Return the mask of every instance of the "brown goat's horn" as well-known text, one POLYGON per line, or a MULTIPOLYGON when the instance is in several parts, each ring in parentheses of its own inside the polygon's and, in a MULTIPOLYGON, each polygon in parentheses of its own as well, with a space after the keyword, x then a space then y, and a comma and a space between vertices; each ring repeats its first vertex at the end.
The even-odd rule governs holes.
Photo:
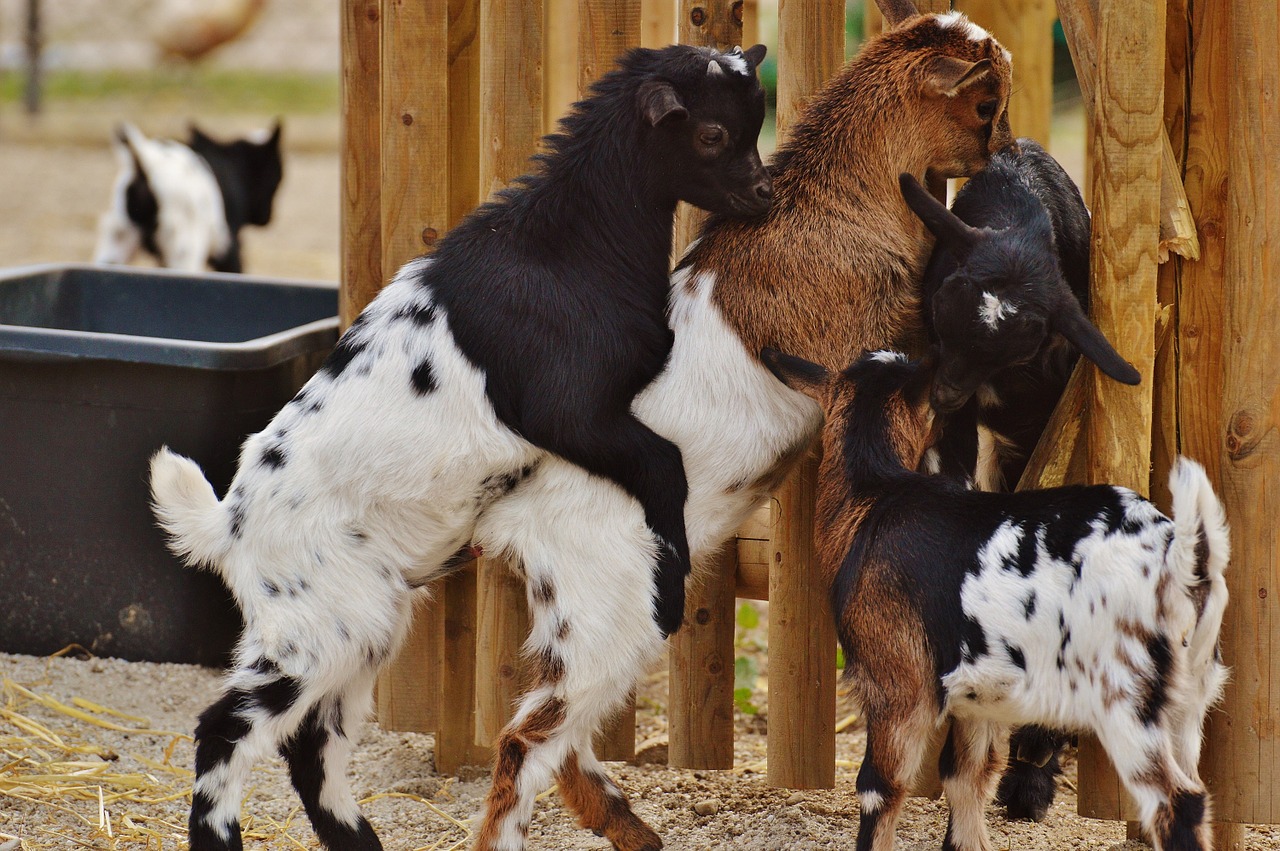
POLYGON ((890 25, 895 27, 907 18, 920 14, 911 0, 876 0, 876 4, 890 25))

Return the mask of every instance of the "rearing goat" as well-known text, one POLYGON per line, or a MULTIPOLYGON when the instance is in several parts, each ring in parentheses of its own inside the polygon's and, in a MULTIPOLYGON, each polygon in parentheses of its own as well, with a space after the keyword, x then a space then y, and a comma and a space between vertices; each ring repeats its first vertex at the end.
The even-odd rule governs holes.
POLYGON ((991 851, 983 813, 1004 760, 1009 726, 1028 723, 1093 732, 1101 740, 1159 851, 1203 851, 1211 847, 1209 797, 1198 773, 1202 725, 1228 674, 1217 655, 1217 639, 1229 595, 1223 576, 1230 546, 1222 508, 1198 463, 1180 458, 1171 475, 1173 521, 1131 490, 1112 486, 1068 487, 1009 494, 972 491, 944 477, 914 472, 936 433, 926 370, 891 351, 866 355, 842 373, 767 349, 763 356, 784 383, 819 400, 826 415, 817 504, 818 551, 853 689, 867 718, 867 751, 856 782, 861 809, 857 851, 891 851, 900 808, 934 729, 952 721, 939 766, 951 812, 944 847, 956 851, 991 851))
POLYGON ((365 714, 376 670, 400 643, 409 622, 412 590, 446 574, 468 541, 489 542, 476 526, 484 511, 552 460, 581 472, 568 493, 543 498, 542 511, 571 506, 546 529, 591 552, 590 565, 570 551, 549 559, 535 549, 518 549, 536 613, 560 600, 557 619, 537 618, 539 686, 503 734, 487 813, 476 846, 481 851, 522 848, 534 799, 556 772, 569 805, 626 851, 661 847, 591 756, 591 735, 612 704, 611 664, 629 689, 637 671, 610 633, 628 630, 656 644, 680 623, 689 558, 683 516, 686 487, 679 449, 631 414, 632 399, 663 367, 673 342, 666 315, 672 223, 678 199, 729 215, 759 215, 769 208, 772 185, 756 151, 765 98, 755 73, 765 47, 727 53, 678 46, 629 52, 548 139, 541 170, 476 211, 444 238, 433 255, 409 262, 348 329, 319 371, 263 431, 247 440, 230 492, 221 503, 195 463, 162 449, 151 462, 155 510, 177 554, 217 569, 237 600, 246 623, 224 695, 199 718, 190 834, 192 851, 241 847, 238 813, 243 784, 254 761, 279 748, 322 844, 345 851, 381 848, 347 786, 348 729, 365 714), (623 525, 613 542, 582 520, 604 492, 620 500, 623 525), (611 560, 618 545, 640 558, 611 560), (589 692, 599 678, 608 683, 603 696, 589 692))

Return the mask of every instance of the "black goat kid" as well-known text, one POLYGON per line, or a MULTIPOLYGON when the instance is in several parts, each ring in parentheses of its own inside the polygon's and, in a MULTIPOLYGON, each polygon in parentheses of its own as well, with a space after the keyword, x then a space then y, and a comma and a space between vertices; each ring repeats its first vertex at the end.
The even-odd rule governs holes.
POLYGON ((946 462, 959 454, 961 465, 984 490, 1015 486, 1081 352, 1113 379, 1135 385, 1140 377, 1087 318, 1090 251, 1090 218, 1079 192, 1062 167, 1036 142, 1024 138, 994 155, 989 165, 958 192, 950 211, 925 191, 910 174, 899 177, 904 199, 938 239, 923 279, 926 327, 939 355, 931 402, 939 413, 955 413, 974 398, 978 423, 994 434, 992 453, 979 453, 974 436, 953 428, 938 449, 946 462), (968 451, 957 450, 956 435, 969 446, 968 451))

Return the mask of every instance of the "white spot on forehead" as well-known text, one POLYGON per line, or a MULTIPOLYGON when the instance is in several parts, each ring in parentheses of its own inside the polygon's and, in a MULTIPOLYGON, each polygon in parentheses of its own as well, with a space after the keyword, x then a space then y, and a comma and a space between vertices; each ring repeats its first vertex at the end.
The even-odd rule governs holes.
POLYGON ((1017 313, 1017 307, 1010 302, 1004 301, 992 293, 984 292, 982 296, 982 302, 979 306, 979 317, 983 323, 993 330, 997 328, 1000 321, 1017 313))
POLYGON ((959 11, 950 12, 936 15, 939 25, 944 28, 957 27, 965 27, 967 38, 972 41, 981 42, 992 38, 989 32, 969 20, 959 11))
POLYGON ((907 357, 903 353, 890 350, 880 350, 869 354, 870 359, 879 363, 903 363, 907 362, 907 357))

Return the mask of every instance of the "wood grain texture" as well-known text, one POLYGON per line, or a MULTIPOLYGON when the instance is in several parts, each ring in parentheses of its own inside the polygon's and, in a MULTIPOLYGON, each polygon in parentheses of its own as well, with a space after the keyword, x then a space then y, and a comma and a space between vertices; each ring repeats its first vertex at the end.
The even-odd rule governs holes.
MULTIPOLYGON (((1171 252, 1193 259, 1199 256, 1199 244, 1184 187, 1177 177, 1180 173, 1174 165, 1177 161, 1167 135, 1162 132, 1160 159, 1161 163, 1159 256, 1163 259, 1171 252)), ((1072 58, 1089 122, 1093 123, 1092 112, 1096 102, 1095 91, 1098 74, 1098 0, 1057 0, 1060 19, 1072 58)), ((1098 139, 1095 134, 1089 134, 1090 164, 1096 164, 1097 156, 1091 149, 1098 139)), ((1094 203, 1091 193, 1096 181, 1091 173, 1086 197, 1090 205, 1094 203)))
POLYGON ((439 719, 440 690, 439 655, 444 638, 444 621, 440 601, 421 596, 414 603, 413 625, 398 653, 380 674, 377 684, 375 707, 378 722, 384 729, 411 732, 431 732, 437 730, 439 719))
POLYGON ((339 323, 344 330, 383 285, 381 235, 380 64, 381 10, 379 0, 343 0, 341 25, 342 59, 341 93, 342 105, 341 146, 341 279, 339 293, 339 323))
MULTIPOLYGON (((669 660, 672 697, 669 724, 669 758, 672 764, 687 768, 716 769, 732 767, 732 668, 734 633, 733 612, 735 588, 733 571, 722 577, 718 564, 715 577, 689 583, 686 601, 686 626, 669 638, 669 660), (689 628, 690 613, 705 611, 715 615, 695 630, 689 628), (722 666, 715 675, 703 661, 710 656, 729 660, 727 672, 722 666), (677 711, 675 694, 680 693, 683 706, 677 711), (690 701, 706 699, 703 705, 690 705, 690 701)), ((681 0, 677 6, 678 42, 727 50, 741 44, 742 26, 734 16, 732 0, 681 0)), ((682 202, 678 207, 674 231, 673 254, 678 256, 696 233, 705 214, 682 202)))
POLYGON ((475 660, 477 651, 477 564, 473 562, 448 578, 440 590, 439 605, 443 612, 443 634, 433 649, 439 658, 441 707, 435 747, 436 772, 444 774, 455 774, 464 765, 486 765, 492 758, 491 748, 476 741, 476 697, 477 685, 475 660))
POLYGON ((834 785, 836 641, 827 588, 819 574, 814 544, 817 471, 817 459, 810 457, 802 461, 775 495, 772 541, 774 552, 769 588, 769 666, 770 688, 767 780, 770 785, 792 788, 829 788, 834 785))
MULTIPOLYGON (((1094 156, 1091 291, 1092 318, 1117 351, 1137 368, 1143 379, 1138 387, 1121 386, 1094 369, 1087 436, 1089 481, 1123 485, 1145 494, 1149 491, 1152 423, 1152 379, 1154 367, 1159 223, 1161 137, 1163 132, 1164 4, 1161 0, 1144 0, 1125 4, 1103 4, 1097 19, 1097 68, 1090 125, 1094 156)), ((1079 811, 1088 817, 1118 819, 1134 815, 1101 748, 1089 737, 1081 737, 1079 811)))
POLYGON ((545 68, 543 114, 544 128, 550 132, 580 94, 579 63, 582 19, 580 8, 589 0, 544 0, 546 20, 544 31, 545 68))
POLYGON ((1233 559, 1226 578, 1232 597, 1222 633, 1222 653, 1233 672, 1225 691, 1225 711, 1214 716, 1208 750, 1208 772, 1215 795, 1215 817, 1233 823, 1280 823, 1280 613, 1276 612, 1280 583, 1280 360, 1280 100, 1280 60, 1273 43, 1280 34, 1280 11, 1275 4, 1230 0, 1228 8, 1226 133, 1229 176, 1224 287, 1224 377, 1222 399, 1221 494, 1232 529, 1233 559))
POLYGON ((777 134, 780 142, 785 141, 787 132, 803 109, 810 96, 841 68, 844 60, 844 3, 833 0, 779 0, 777 123, 777 134))
POLYGON ((1086 403, 1090 379, 1089 372, 1092 368, 1081 359, 1077 363, 1049 420, 1037 445, 1032 452, 1016 487, 1018 491, 1056 487, 1075 482, 1070 479, 1071 463, 1084 434, 1083 424, 1087 416, 1086 403))
POLYGON ((724 548, 691 585, 683 627, 670 641, 670 690, 668 706, 669 741, 668 760, 671 766, 681 768, 728 769, 733 767, 733 719, 735 601, 733 593, 736 559, 735 548, 724 548), (698 591, 703 587, 709 588, 705 594, 698 591))
POLYGON ((1053 82, 1053 27, 1056 11, 1052 0, 961 0, 955 4, 972 21, 990 32, 1013 56, 1013 84, 1009 105, 1010 125, 1015 136, 1034 138, 1048 150, 1052 114, 1053 82))
POLYGON ((384 278, 389 280, 403 263, 431 249, 447 228, 449 216, 448 153, 448 0, 413 2, 406 0, 383 0, 382 19, 381 98, 381 185, 382 261, 384 278))
POLYGON ((642 22, 641 27, 641 43, 643 47, 655 48, 665 46, 677 41, 677 0, 641 0, 640 5, 642 22))

